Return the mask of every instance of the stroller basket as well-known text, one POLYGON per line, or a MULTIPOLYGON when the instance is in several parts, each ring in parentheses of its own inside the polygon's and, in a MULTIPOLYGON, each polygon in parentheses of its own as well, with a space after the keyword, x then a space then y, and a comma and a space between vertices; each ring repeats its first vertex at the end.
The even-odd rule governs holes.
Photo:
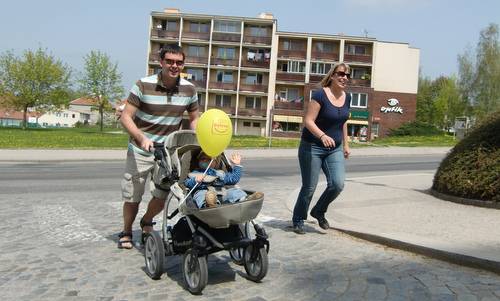
POLYGON ((220 205, 214 208, 206 208, 200 209, 188 207, 185 201, 179 208, 182 213, 186 215, 193 215, 211 227, 216 228, 226 228, 231 225, 244 223, 255 218, 261 210, 264 198, 263 197, 259 199, 238 202, 236 203, 220 205))

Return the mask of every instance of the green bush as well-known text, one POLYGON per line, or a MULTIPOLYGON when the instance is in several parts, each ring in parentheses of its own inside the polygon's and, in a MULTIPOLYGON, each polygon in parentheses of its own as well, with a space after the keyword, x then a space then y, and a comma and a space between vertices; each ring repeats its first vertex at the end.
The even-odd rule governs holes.
POLYGON ((391 129, 389 132, 389 136, 431 136, 436 135, 443 134, 443 131, 430 124, 424 122, 418 121, 411 122, 405 123, 399 127, 395 129, 391 129))
POLYGON ((465 198, 475 199, 489 201, 500 202, 500 110, 489 115, 485 121, 478 125, 461 141, 457 144, 442 162, 435 175, 433 185, 433 189, 439 192, 465 198))

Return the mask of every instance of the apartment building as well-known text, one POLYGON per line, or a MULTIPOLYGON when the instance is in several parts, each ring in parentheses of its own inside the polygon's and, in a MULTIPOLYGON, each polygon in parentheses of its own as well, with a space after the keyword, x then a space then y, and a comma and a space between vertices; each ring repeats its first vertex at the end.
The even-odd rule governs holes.
POLYGON ((175 9, 167 9, 162 12, 151 12, 148 65, 148 75, 160 71, 159 51, 166 43, 178 43, 186 51, 185 77, 196 85, 201 111, 216 107, 226 112, 231 118, 235 135, 254 135, 280 137, 299 137, 307 103, 313 90, 320 88, 318 83, 334 64, 344 62, 352 67, 352 76, 348 90, 351 95, 351 114, 348 124, 350 137, 361 140, 384 136, 390 129, 415 119, 419 61, 419 49, 411 48, 407 43, 378 42, 375 38, 277 31, 277 21, 270 13, 264 13, 256 18, 181 13, 175 9))

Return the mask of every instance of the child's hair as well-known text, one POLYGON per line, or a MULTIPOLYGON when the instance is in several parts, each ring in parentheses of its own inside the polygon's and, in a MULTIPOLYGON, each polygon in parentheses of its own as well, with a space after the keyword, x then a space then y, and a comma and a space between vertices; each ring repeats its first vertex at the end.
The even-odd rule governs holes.
POLYGON ((199 160, 204 156, 213 159, 213 164, 215 169, 216 169, 220 168, 222 160, 221 157, 221 155, 219 155, 213 158, 207 155, 207 154, 200 150, 196 157, 196 160, 191 160, 194 161, 191 165, 191 170, 196 169, 198 168, 198 164, 199 160))

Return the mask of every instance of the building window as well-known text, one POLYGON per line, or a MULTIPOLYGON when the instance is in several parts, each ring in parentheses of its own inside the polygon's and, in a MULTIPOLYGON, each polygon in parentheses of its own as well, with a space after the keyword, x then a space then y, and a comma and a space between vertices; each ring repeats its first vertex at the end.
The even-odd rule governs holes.
POLYGON ((346 45, 346 52, 347 54, 358 55, 362 55, 366 54, 366 47, 363 45, 357 45, 350 44, 346 45))
POLYGON ((269 50, 261 49, 248 49, 247 54, 247 61, 264 61, 268 62, 270 59, 270 52, 269 50))
POLYGON ((193 22, 193 20, 190 24, 190 32, 201 33, 208 33, 209 31, 209 26, 207 23, 197 22, 193 22))
POLYGON ((261 107, 261 97, 253 97, 247 96, 245 100, 245 108, 250 109, 260 109, 261 107))
POLYGON ((303 51, 305 47, 304 48, 304 43, 294 40, 283 40, 283 50, 292 50, 303 51))
POLYGON ((204 80, 204 73, 202 69, 200 69, 188 68, 187 70, 186 68, 186 73, 191 75, 191 80, 196 81, 200 81, 204 80))
POLYGON ((197 93, 198 102, 199 106, 204 106, 205 100, 204 102, 205 98, 205 94, 201 93, 197 93))
POLYGON ((367 108, 367 104, 368 98, 367 94, 363 93, 351 93, 351 102, 350 106, 352 107, 361 108, 367 108))
POLYGON ((233 75, 231 71, 217 71, 217 82, 229 83, 233 83, 233 75))
POLYGON ((253 127, 256 127, 260 128, 260 123, 256 122, 253 122, 253 127))
POLYGON ((231 96, 229 95, 216 95, 216 101, 215 103, 217 107, 231 107, 231 96))
POLYGON ((215 21, 214 27, 214 31, 221 32, 236 33, 240 33, 241 29, 240 28, 240 24, 239 22, 223 21, 215 21))
POLYGON ((300 101, 301 98, 299 94, 299 89, 295 88, 284 88, 279 91, 279 100, 283 101, 287 101, 291 102, 300 101))
POLYGON ((328 63, 311 62, 311 74, 316 74, 323 75, 327 74, 329 70, 333 67, 334 64, 328 63))
POLYGON ((251 127, 251 122, 243 122, 243 126, 246 127, 251 127))
POLYGON ((315 50, 319 52, 321 52, 332 53, 334 49, 333 44, 334 43, 328 42, 316 42, 315 45, 315 50))
POLYGON ((293 73, 304 73, 305 71, 305 62, 302 61, 298 61, 290 60, 288 61, 282 61, 278 62, 278 69, 284 72, 293 73))
POLYGON ((251 85, 262 84, 263 80, 263 75, 259 73, 248 73, 245 80, 245 83, 251 85))
POLYGON ((263 37, 267 36, 267 27, 259 26, 251 26, 250 29, 250 35, 253 36, 259 37, 263 37))
POLYGON ((64 118, 68 118, 69 116, 69 114, 68 113, 64 113, 63 116, 64 118))
POLYGON ((224 59, 234 59, 235 57, 235 48, 231 48, 219 47, 217 50, 217 58, 224 59))
POLYGON ((75 114, 72 114, 72 117, 73 119, 76 118, 75 114))
POLYGON ((205 55, 205 47, 201 46, 197 46, 189 45, 187 49, 187 55, 190 57, 204 57, 205 55))
POLYGON ((367 75, 369 74, 368 70, 361 68, 352 68, 351 71, 351 78, 356 79, 367 79, 367 75))
POLYGON ((161 26, 163 30, 170 31, 176 31, 177 29, 177 21, 171 20, 162 20, 161 26))

